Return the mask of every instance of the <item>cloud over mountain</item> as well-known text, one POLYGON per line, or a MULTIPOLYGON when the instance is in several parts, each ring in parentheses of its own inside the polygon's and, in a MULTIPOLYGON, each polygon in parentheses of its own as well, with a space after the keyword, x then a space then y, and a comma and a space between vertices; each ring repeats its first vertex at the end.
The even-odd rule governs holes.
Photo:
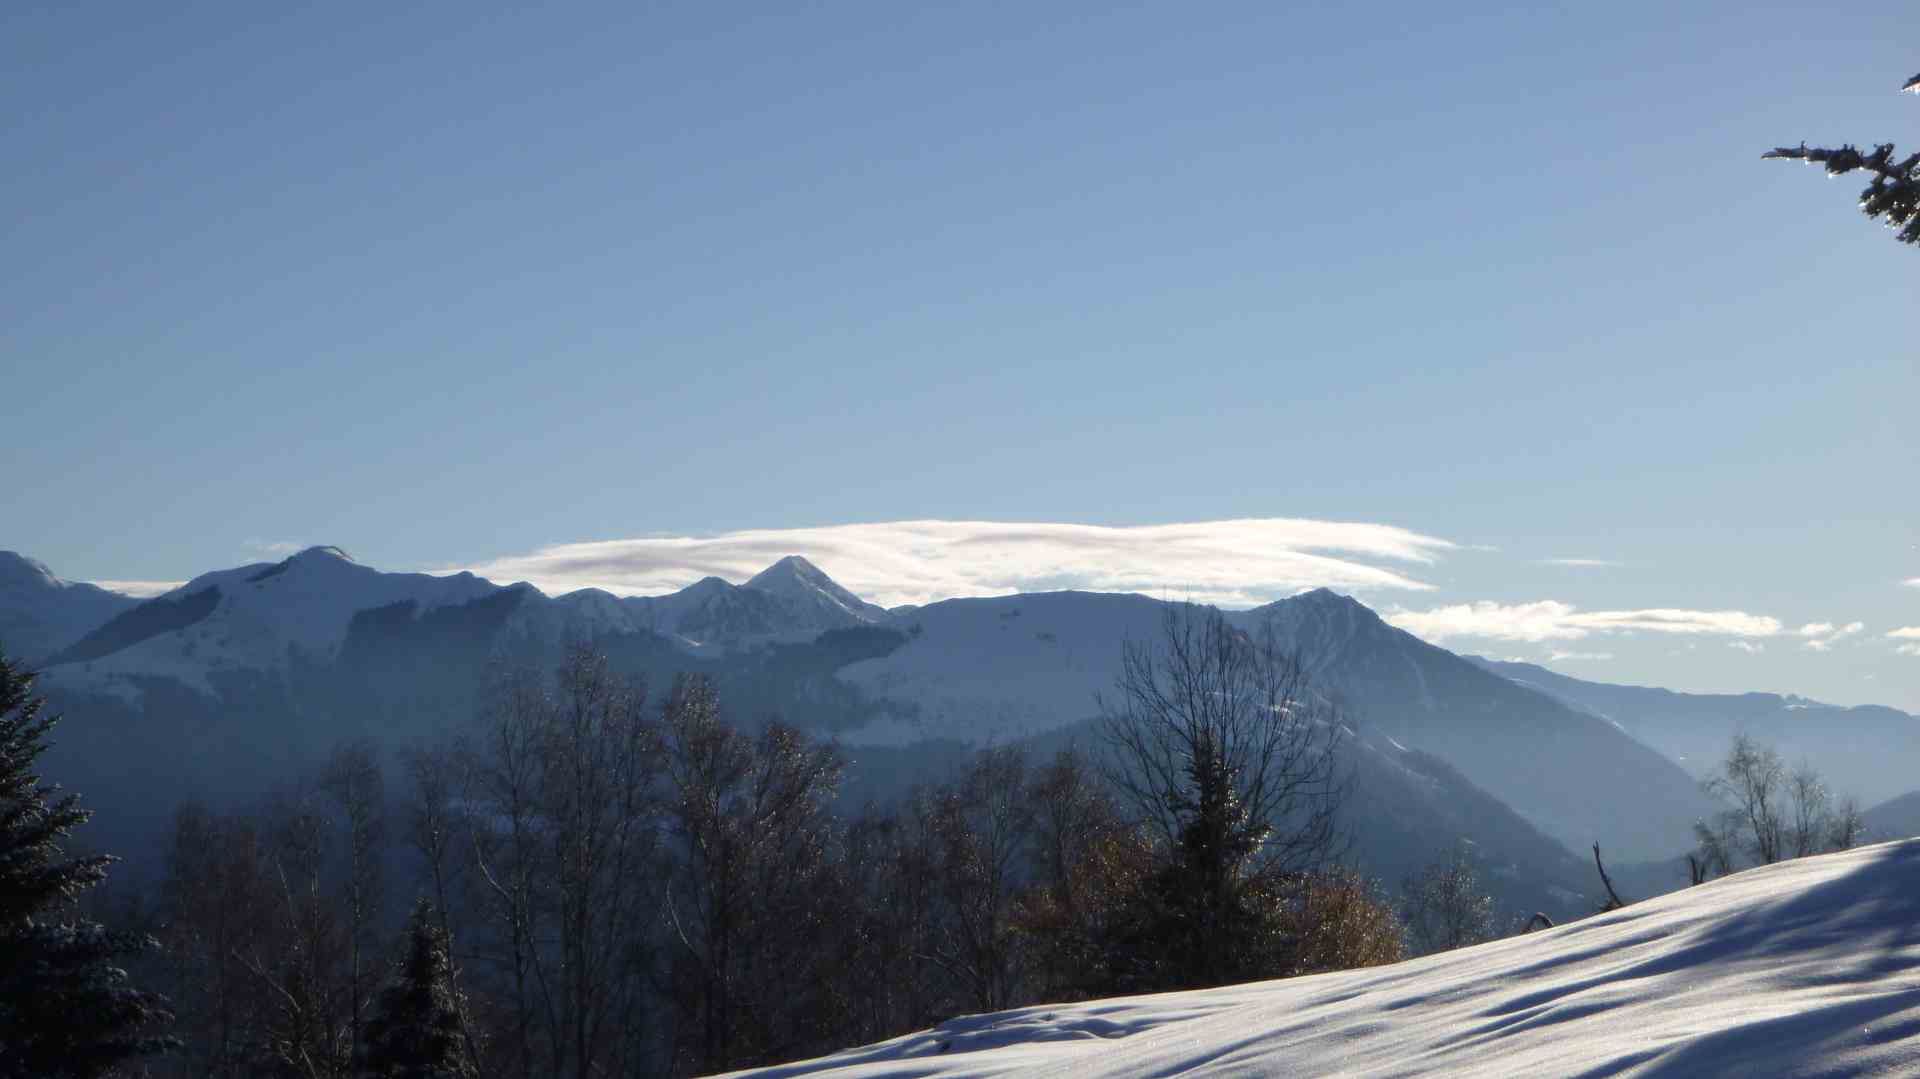
POLYGON ((1487 600, 1420 610, 1397 610, 1383 616, 1392 624, 1431 641, 1468 637, 1536 643, 1548 641, 1582 639, 1596 633, 1648 632, 1685 635, 1709 635, 1749 638, 1771 637, 1781 632, 1782 624, 1775 618, 1734 610, 1707 611, 1669 608, 1584 611, 1561 601, 1546 600, 1510 605, 1487 600))
POLYGON ((1162 594, 1233 607, 1255 606, 1309 587, 1323 586, 1351 590, 1428 590, 1432 586, 1401 571, 1406 567, 1428 565, 1456 543, 1383 524, 1268 518, 1117 527, 1045 522, 899 521, 789 529, 743 530, 708 536, 658 536, 556 545, 461 568, 497 581, 527 580, 551 594, 589 586, 629 595, 664 594, 708 575, 741 581, 783 555, 801 554, 857 594, 887 606, 949 598, 1064 589, 1162 594))

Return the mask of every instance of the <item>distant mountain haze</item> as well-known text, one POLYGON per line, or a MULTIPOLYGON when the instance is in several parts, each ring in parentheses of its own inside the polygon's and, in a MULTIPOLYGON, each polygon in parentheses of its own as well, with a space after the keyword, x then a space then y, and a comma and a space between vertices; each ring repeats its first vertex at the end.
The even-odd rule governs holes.
POLYGON ((1735 734, 1746 733, 1776 748, 1789 767, 1809 764, 1824 777, 1835 796, 1854 796, 1863 808, 1920 787, 1920 719, 1899 710, 1878 706, 1840 707, 1802 698, 1768 693, 1692 694, 1657 688, 1605 684, 1574 679, 1535 665, 1472 657, 1474 662, 1519 684, 1537 689, 1609 722, 1682 765, 1691 775, 1705 775, 1719 767, 1735 734))
POLYGON ((62 581, 41 563, 11 551, 0 551, 0 642, 10 654, 28 662, 39 662, 110 618, 136 605, 138 601, 90 584, 62 581))
MULTIPOLYGON (((144 603, 60 581, 42 566, 13 555, 0 596, 0 648, 40 659, 42 688, 67 715, 48 765, 101 812, 101 830, 147 844, 178 799, 243 800, 311 765, 342 739, 365 735, 393 748, 419 742, 471 722, 489 674, 503 664, 550 665, 570 642, 589 642, 660 692, 680 670, 713 675, 733 721, 751 726, 773 715, 840 742, 854 763, 848 786, 868 796, 897 796, 911 777, 938 773, 931 763, 984 744, 1026 742, 1037 749, 1089 740, 1099 694, 1111 692, 1125 642, 1155 640, 1167 603, 1138 595, 1062 591, 947 601, 888 611, 860 599, 803 558, 784 557, 740 585, 712 576, 666 596, 621 598, 592 588, 550 597, 528 584, 500 585, 475 576, 383 573, 332 547, 314 547, 282 560, 209 572, 144 603)), ((1687 770, 1631 725, 1600 714, 1542 671, 1509 671, 1465 659, 1388 625, 1360 602, 1321 589, 1227 617, 1249 631, 1269 624, 1351 731, 1346 760, 1356 780, 1349 821, 1361 865, 1391 881, 1465 838, 1507 902, 1571 912, 1587 902, 1591 842, 1622 861, 1668 859, 1691 846, 1690 824, 1713 808, 1687 770)), ((1904 754, 1902 714, 1852 708, 1832 718, 1904 754)))

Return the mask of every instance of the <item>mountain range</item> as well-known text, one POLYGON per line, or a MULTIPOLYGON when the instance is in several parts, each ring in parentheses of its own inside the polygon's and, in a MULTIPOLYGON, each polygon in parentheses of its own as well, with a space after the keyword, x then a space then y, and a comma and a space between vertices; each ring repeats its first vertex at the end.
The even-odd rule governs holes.
MULTIPOLYGON (((1125 642, 1154 640, 1167 604, 1139 595, 1057 592, 952 600, 890 611, 859 599, 802 557, 785 557, 740 585, 711 576, 665 597, 620 597, 592 588, 551 597, 526 584, 500 585, 472 576, 387 573, 359 564, 335 547, 314 547, 282 560, 210 572, 144 603, 58 578, 37 562, 0 552, 0 647, 44 672, 41 687, 67 715, 48 766, 88 798, 119 843, 153 844, 162 807, 184 798, 241 799, 309 766, 341 739, 363 735, 395 748, 459 727, 475 713, 489 672, 503 663, 549 664, 569 641, 592 642, 618 667, 659 687, 679 670, 712 674, 737 722, 775 715, 841 743, 853 763, 848 787, 885 799, 977 745, 1025 741, 1039 748, 1092 742, 1098 695, 1112 690, 1125 642)), ((1722 751, 1731 730, 1769 718, 1784 737, 1796 718, 1845 732, 1855 750, 1908 761, 1920 721, 1889 709, 1833 709, 1783 697, 1748 714, 1694 697, 1565 679, 1548 671, 1461 657, 1388 625, 1360 602, 1322 589, 1228 616, 1239 627, 1268 629, 1301 660, 1315 691, 1352 731, 1345 757, 1356 782, 1348 822, 1362 866, 1391 881, 1465 840, 1510 905, 1569 912, 1589 903, 1594 880, 1581 851, 1598 841, 1617 859, 1668 859, 1691 846, 1690 824, 1713 809, 1692 767, 1722 751)), ((1873 791, 1899 785, 1894 769, 1881 770, 1873 791)))

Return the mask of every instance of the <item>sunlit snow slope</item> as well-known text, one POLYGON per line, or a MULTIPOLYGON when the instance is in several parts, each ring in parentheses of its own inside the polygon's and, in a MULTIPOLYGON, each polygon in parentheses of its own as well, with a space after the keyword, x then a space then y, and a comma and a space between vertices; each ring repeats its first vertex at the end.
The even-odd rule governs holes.
POLYGON ((1551 930, 1388 967, 1210 990, 1032 1008, 958 1019, 928 1031, 757 1074, 867 1077, 1029 1075, 1140 1077, 1182 1075, 1278 1076, 1920 1076, 1920 840, 1909 840, 1755 870, 1551 930))

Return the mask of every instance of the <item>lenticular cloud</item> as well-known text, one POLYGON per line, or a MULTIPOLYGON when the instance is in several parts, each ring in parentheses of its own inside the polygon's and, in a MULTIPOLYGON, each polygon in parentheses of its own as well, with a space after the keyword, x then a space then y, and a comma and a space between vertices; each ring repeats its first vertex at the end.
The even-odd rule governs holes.
POLYGON ((1781 623, 1775 618, 1734 610, 1709 611, 1665 608, 1612 611, 1583 611, 1560 601, 1547 600, 1510 605, 1486 601, 1445 606, 1423 611, 1398 610, 1384 616, 1388 622, 1433 642, 1459 637, 1531 642, 1583 639, 1594 633, 1645 632, 1686 635, 1714 635, 1747 638, 1771 637, 1782 632, 1781 623))
POLYGON ((801 554, 861 597, 888 606, 952 598, 1062 589, 1139 592, 1229 606, 1253 606, 1314 586, 1361 590, 1429 590, 1431 586, 1402 572, 1457 546, 1446 540, 1382 524, 1272 518, 1118 527, 1055 523, 1022 523, 931 520, 729 532, 705 537, 662 536, 563 544, 464 568, 496 580, 526 580, 552 594, 590 586, 625 595, 663 594, 710 575, 740 582, 784 555, 801 554))

